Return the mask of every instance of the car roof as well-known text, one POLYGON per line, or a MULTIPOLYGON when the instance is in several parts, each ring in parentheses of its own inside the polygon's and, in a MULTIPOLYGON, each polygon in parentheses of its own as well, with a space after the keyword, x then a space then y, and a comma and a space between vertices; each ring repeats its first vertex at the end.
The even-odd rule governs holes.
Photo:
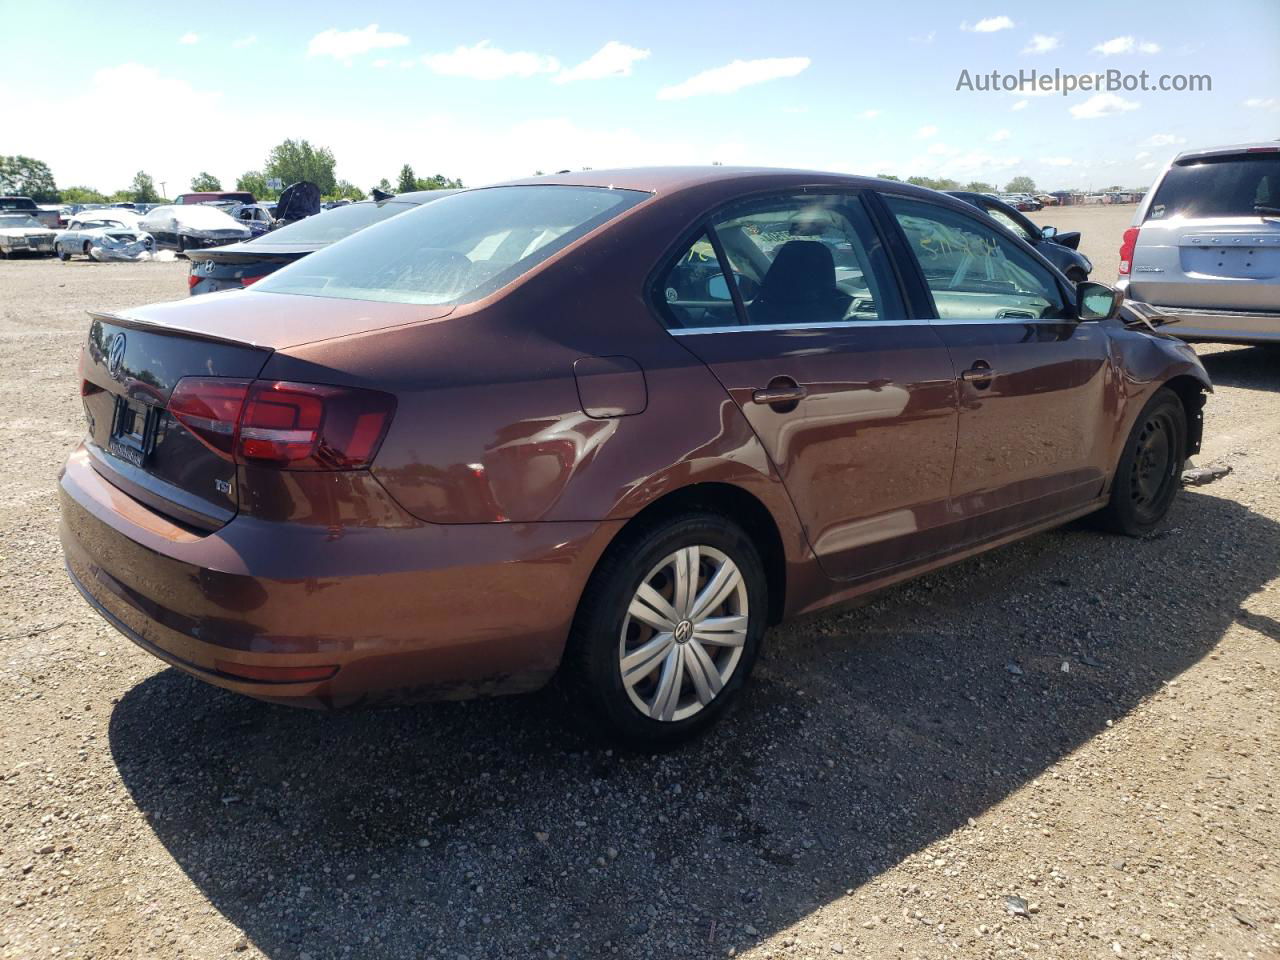
POLYGON ((1226 155, 1250 152, 1280 152, 1280 139, 1269 141, 1260 141, 1213 147, 1191 149, 1180 152, 1176 155, 1173 162, 1177 163, 1189 159, 1212 156, 1226 155))
POLYGON ((730 185, 755 180, 753 186, 768 185, 769 180, 780 188, 808 183, 838 185, 854 188, 891 188, 896 192, 937 197, 939 192, 898 181, 889 181, 873 177, 802 169, 708 165, 703 166, 664 166, 608 169, 561 173, 520 179, 492 186, 530 185, 547 184, 605 187, 635 190, 657 194, 669 194, 716 184, 730 185))

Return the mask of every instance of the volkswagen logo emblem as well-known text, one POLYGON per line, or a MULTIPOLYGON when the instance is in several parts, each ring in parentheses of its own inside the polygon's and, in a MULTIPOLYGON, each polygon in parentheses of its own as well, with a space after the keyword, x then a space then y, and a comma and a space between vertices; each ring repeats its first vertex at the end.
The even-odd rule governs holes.
POLYGON ((115 379, 119 379, 120 373, 124 358, 126 339, 124 333, 117 333, 113 339, 108 353, 107 364, 108 373, 115 379))
POLYGON ((679 643, 683 644, 692 638, 694 630, 694 625, 690 620, 684 619, 679 622, 674 631, 674 639, 679 643))

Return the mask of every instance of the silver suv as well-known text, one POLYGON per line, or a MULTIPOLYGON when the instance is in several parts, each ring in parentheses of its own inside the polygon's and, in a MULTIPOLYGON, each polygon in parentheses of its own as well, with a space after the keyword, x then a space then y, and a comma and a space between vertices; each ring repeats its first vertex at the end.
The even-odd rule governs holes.
POLYGON ((1120 253, 1120 286, 1135 311, 1152 319, 1178 322, 1167 331, 1185 340, 1246 343, 1280 343, 1280 142, 1270 142, 1187 151, 1177 155, 1146 195, 1124 236, 1120 253))

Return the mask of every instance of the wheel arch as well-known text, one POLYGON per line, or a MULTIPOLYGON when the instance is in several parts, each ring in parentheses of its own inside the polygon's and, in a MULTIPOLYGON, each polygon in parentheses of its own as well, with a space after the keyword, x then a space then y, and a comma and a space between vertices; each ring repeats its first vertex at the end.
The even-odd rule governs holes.
POLYGON ((1181 402, 1186 415, 1187 431, 1187 454, 1192 455, 1200 452, 1203 434, 1203 410, 1206 400, 1206 394, 1211 388, 1198 378, 1189 374, 1180 374, 1166 381, 1163 386, 1174 392, 1181 402))
POLYGON ((611 547, 639 529, 660 523, 666 519, 695 510, 719 515, 732 520, 743 528, 759 551, 765 571, 769 594, 767 623, 777 624, 784 615, 787 585, 787 568, 786 555, 781 532, 772 514, 762 501, 746 489, 729 483, 709 481, 690 484, 663 494, 630 518, 614 537, 611 547))

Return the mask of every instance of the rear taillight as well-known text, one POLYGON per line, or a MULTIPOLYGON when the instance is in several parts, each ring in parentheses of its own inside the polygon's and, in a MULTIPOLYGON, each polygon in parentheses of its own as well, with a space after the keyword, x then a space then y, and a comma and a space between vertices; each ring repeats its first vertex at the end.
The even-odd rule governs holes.
POLYGON ((261 280, 266 274, 248 277, 241 277, 240 282, 243 287, 247 287, 261 280))
POLYGON ((202 278, 198 277, 193 273, 189 273, 188 280, 189 289, 195 287, 199 283, 202 278))
POLYGON ((1124 231, 1119 254, 1119 266, 1118 271, 1120 275, 1130 275, 1132 263, 1140 228, 1136 227, 1130 227, 1124 231))
POLYGON ((251 381, 219 378, 182 378, 175 387, 167 404, 170 414, 211 450, 227 460, 234 460, 237 427, 251 381))
POLYGON ((355 388, 273 381, 251 381, 220 378, 182 378, 175 387, 167 406, 172 416, 217 455, 238 463, 253 463, 297 470, 348 470, 369 467, 379 448, 395 409, 395 397, 380 392, 355 388))

